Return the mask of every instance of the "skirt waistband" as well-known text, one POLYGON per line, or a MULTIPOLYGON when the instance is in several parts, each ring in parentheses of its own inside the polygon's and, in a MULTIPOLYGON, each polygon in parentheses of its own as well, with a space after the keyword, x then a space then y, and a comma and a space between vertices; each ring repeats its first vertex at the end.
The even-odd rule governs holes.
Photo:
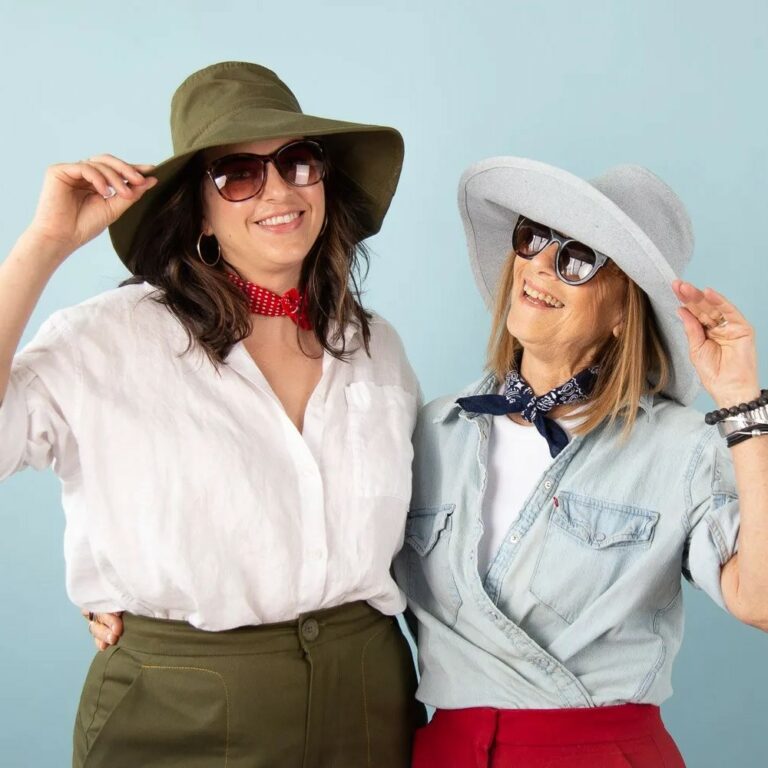
POLYGON ((465 733, 493 732, 497 743, 565 745, 576 741, 582 743, 641 738, 663 727, 658 706, 646 704, 623 704, 619 705, 584 708, 530 710, 508 710, 489 708, 472 708, 457 710, 438 710, 434 716, 441 721, 442 726, 465 733))
POLYGON ((386 616, 363 601, 351 603, 300 615, 297 620, 218 631, 208 631, 197 628, 186 622, 145 617, 127 613, 123 614, 124 632, 118 644, 127 649, 150 654, 204 656, 270 653, 288 651, 298 651, 310 645, 316 646, 370 629, 378 623, 394 621, 393 617, 386 616))

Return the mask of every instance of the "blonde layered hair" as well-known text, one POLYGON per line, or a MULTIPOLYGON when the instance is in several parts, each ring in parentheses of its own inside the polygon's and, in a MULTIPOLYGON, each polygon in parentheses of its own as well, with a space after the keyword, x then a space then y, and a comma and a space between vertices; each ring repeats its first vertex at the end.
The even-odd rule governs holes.
MULTIPOLYGON (((627 436, 634 425, 641 396, 647 394, 653 395, 663 390, 669 382, 671 365, 647 295, 611 261, 602 269, 614 271, 623 280, 625 292, 624 302, 625 310, 621 331, 618 337, 611 335, 602 348, 594 363, 600 365, 600 371, 592 394, 580 416, 583 420, 572 429, 575 434, 586 435, 605 421, 611 426, 619 421, 623 422, 623 435, 627 436)), ((514 266, 516 257, 513 252, 506 262, 497 288, 491 334, 488 346, 488 367, 500 382, 516 364, 517 357, 523 348, 520 342, 507 331, 507 320, 514 283, 514 266)))

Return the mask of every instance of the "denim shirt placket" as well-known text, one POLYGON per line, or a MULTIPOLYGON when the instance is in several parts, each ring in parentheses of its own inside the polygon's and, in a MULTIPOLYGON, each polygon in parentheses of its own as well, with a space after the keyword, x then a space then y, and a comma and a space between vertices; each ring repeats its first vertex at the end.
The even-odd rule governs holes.
MULTIPOLYGON (((497 604, 504 578, 512 564, 524 538, 547 504, 551 503, 560 480, 583 440, 577 435, 555 459, 525 503, 519 518, 512 524, 484 582, 480 576, 477 564, 477 552, 482 530, 482 524, 479 515, 472 526, 473 535, 464 537, 461 556, 469 565, 461 569, 468 577, 467 587, 472 595, 475 607, 488 617, 523 654, 525 659, 553 682, 565 705, 569 707, 594 706, 590 695, 578 679, 569 670, 537 644, 532 638, 498 609, 497 604)), ((477 428, 477 458, 479 475, 477 509, 481 509, 487 484, 488 440, 492 417, 484 414, 472 414, 461 411, 459 417, 477 428)))
POLYGON ((503 584, 515 557, 519 551, 524 538, 541 514, 545 507, 553 503, 555 492, 561 478, 582 440, 582 437, 575 437, 569 444, 553 461, 525 502, 519 516, 510 527, 506 534, 501 547, 492 562, 484 581, 484 588, 493 602, 498 605, 503 584))

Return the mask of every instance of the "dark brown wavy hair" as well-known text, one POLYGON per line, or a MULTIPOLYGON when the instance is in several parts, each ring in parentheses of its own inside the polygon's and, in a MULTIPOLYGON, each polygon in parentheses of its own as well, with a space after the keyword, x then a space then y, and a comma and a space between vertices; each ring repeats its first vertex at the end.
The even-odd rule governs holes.
MULTIPOLYGON (((154 299, 169 308, 185 328, 189 339, 188 352, 197 341, 214 365, 221 364, 233 346, 249 335, 253 327, 244 293, 229 281, 223 260, 211 267, 201 262, 196 249, 203 218, 202 183, 204 170, 202 155, 196 155, 182 170, 176 182, 160 193, 155 210, 135 236, 129 258, 135 266, 135 275, 121 285, 147 282, 161 291, 154 299)), ((363 308, 360 297, 360 285, 368 271, 369 255, 364 243, 362 226, 367 202, 363 194, 352 182, 332 168, 329 164, 324 182, 327 220, 323 230, 302 264, 299 288, 306 297, 308 315, 317 340, 328 353, 339 359, 347 359, 354 350, 347 349, 344 331, 351 322, 359 325, 366 353, 370 354, 370 314, 363 308)), ((215 255, 210 257, 204 252, 205 259, 213 262, 215 255)))

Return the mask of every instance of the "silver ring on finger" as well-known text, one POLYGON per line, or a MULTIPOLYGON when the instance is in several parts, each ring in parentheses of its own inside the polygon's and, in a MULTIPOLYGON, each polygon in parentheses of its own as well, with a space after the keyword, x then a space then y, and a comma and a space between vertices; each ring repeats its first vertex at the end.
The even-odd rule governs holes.
POLYGON ((706 333, 717 330, 720 330, 727 326, 728 321, 722 314, 719 319, 714 318, 710 317, 706 318, 708 322, 703 322, 702 325, 704 325, 706 333))

